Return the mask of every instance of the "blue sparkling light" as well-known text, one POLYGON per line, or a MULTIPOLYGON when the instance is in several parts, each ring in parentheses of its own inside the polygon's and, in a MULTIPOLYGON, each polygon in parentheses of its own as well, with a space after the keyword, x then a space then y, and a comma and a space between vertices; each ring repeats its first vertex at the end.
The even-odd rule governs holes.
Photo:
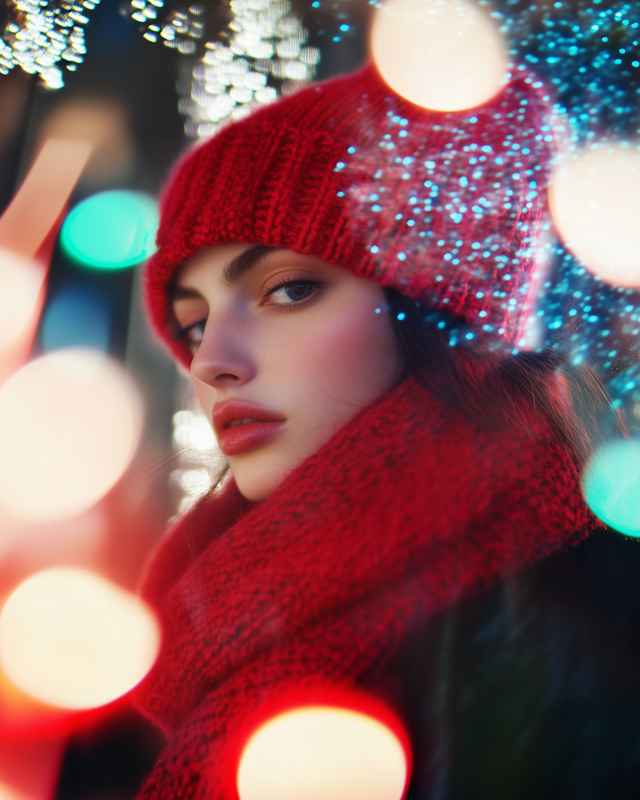
POLYGON ((510 54, 520 67, 526 65, 550 83, 559 107, 568 113, 576 140, 587 141, 592 135, 634 135, 640 127, 640 73, 637 60, 640 16, 640 4, 623 0, 610 0, 605 7, 600 0, 538 5, 524 0, 497 0, 493 4, 507 39, 510 54))
MULTIPOLYGON (((614 408, 624 410, 631 428, 640 431, 640 290, 609 285, 589 272, 556 237, 548 222, 543 222, 543 238, 549 238, 548 252, 539 255, 546 274, 523 284, 518 266, 537 244, 531 239, 507 257, 498 233, 473 243, 461 240, 479 219, 490 229, 492 217, 510 214, 517 229, 520 210, 544 202, 549 175, 545 170, 545 148, 555 142, 575 149, 607 139, 635 145, 640 134, 640 4, 622 0, 581 0, 531 4, 529 0, 491 0, 491 11, 507 41, 513 78, 524 77, 558 113, 545 124, 531 123, 531 96, 524 93, 515 102, 512 121, 498 115, 490 124, 502 130, 490 146, 479 132, 487 125, 482 107, 474 108, 461 124, 458 117, 443 114, 429 141, 419 122, 405 120, 400 109, 389 102, 386 130, 378 132, 371 152, 359 152, 348 166, 356 175, 360 169, 371 175, 361 196, 351 187, 352 212, 372 234, 380 264, 391 258, 403 261, 407 274, 425 258, 439 260, 443 274, 434 276, 436 285, 455 291, 457 275, 469 272, 481 280, 492 273, 500 279, 488 281, 483 302, 476 313, 476 330, 483 328, 491 342, 512 332, 491 311, 497 297, 513 320, 526 311, 529 322, 514 341, 518 347, 557 350, 572 364, 587 364, 604 383, 614 408), (383 219, 395 220, 384 234, 375 226, 383 219)), ((448 332, 451 345, 469 340, 466 326, 434 311, 429 317, 448 332)), ((435 297, 445 309, 449 295, 435 297)))

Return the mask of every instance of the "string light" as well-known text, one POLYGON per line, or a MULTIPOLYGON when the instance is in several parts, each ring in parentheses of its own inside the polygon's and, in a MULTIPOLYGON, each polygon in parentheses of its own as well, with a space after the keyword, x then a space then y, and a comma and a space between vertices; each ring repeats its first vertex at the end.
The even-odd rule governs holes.
POLYGON ((89 20, 87 14, 95 8, 100 0, 83 0, 77 3, 72 0, 56 3, 45 0, 14 0, 9 7, 9 18, 4 28, 0 42, 0 73, 6 74, 15 66, 19 66, 30 74, 38 74, 46 88, 59 89, 64 85, 63 74, 59 64, 64 61, 67 70, 74 71, 83 60, 86 51, 84 29, 89 20))
POLYGON ((238 119, 247 115, 252 109, 276 99, 279 90, 286 92, 293 91, 313 77, 320 55, 318 49, 304 46, 308 33, 298 18, 291 14, 290 0, 232 0, 231 7, 233 17, 222 42, 206 42, 204 56, 194 67, 188 93, 180 99, 179 110, 187 116, 186 130, 189 135, 199 137, 211 135, 225 118, 238 119))
POLYGON ((161 42, 164 46, 175 49, 184 54, 191 54, 195 52, 196 46, 196 40, 201 38, 204 32, 203 7, 199 5, 192 5, 185 9, 172 10, 163 21, 158 19, 158 11, 164 7, 164 0, 131 0, 129 8, 130 18, 139 23, 145 39, 151 42, 161 42))

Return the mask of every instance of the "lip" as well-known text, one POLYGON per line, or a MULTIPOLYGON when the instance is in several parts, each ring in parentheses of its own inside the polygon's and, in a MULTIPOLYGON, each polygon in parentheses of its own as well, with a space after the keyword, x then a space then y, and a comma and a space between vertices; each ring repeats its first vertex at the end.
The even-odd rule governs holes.
POLYGON ((282 416, 258 405, 244 401, 228 400, 214 406, 212 415, 213 425, 218 441, 219 446, 224 455, 230 456, 242 453, 260 446, 277 433, 285 425, 286 421, 282 416), (251 422, 235 425, 231 423, 250 418, 251 422))

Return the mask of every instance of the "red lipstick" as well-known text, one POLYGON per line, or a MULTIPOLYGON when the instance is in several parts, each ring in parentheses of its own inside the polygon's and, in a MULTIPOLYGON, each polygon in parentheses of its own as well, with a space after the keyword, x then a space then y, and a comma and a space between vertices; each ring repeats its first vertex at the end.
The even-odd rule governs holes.
POLYGON ((263 444, 280 430, 286 422, 281 416, 258 405, 243 401, 229 400, 215 405, 213 409, 213 424, 221 451, 228 456, 239 454, 258 447, 263 444))

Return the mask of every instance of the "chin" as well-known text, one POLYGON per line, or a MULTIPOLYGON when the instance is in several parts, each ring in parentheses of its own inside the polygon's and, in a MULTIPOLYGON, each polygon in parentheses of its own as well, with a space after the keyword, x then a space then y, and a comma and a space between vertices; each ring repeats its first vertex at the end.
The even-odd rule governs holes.
POLYGON ((246 499, 252 502, 261 502, 267 499, 281 484, 290 470, 285 469, 280 465, 265 464, 265 463, 255 465, 230 463, 230 468, 239 491, 246 499))

